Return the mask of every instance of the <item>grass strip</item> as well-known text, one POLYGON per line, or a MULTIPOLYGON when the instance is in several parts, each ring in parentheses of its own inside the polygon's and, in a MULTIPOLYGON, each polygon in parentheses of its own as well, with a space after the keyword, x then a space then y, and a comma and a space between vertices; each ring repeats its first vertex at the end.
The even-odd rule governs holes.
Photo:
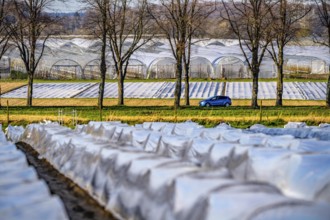
MULTIPOLYGON (((176 111, 170 106, 106 106, 102 112, 102 119, 105 121, 115 121, 117 120, 131 124, 142 123, 148 121, 181 122, 191 120, 207 127, 212 127, 222 122, 228 123, 235 127, 245 128, 257 123, 263 124, 267 126, 276 127, 280 127, 290 121, 303 121, 310 125, 318 125, 321 123, 330 123, 330 110, 325 107, 319 106, 288 106, 280 107, 264 106, 262 113, 262 121, 259 121, 260 117, 260 113, 259 109, 254 109, 244 106, 240 106, 213 108, 203 108, 195 106, 182 107, 176 111)), ((30 123, 46 120, 58 121, 59 110, 63 110, 63 120, 65 125, 69 126, 73 126, 73 110, 77 111, 77 122, 81 124, 100 120, 100 112, 97 107, 87 106, 65 107, 9 107, 10 123, 14 125, 26 125, 30 123)), ((6 128, 7 122, 7 111, 3 106, 0 110, 0 121, 6 128)))

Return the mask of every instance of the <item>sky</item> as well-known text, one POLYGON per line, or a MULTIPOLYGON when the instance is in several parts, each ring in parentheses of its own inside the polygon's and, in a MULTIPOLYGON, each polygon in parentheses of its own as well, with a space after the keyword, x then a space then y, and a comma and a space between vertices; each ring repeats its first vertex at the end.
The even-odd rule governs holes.
POLYGON ((85 5, 77 0, 65 0, 61 2, 62 1, 55 0, 52 4, 47 11, 52 12, 56 12, 69 13, 78 11, 83 9, 85 5))

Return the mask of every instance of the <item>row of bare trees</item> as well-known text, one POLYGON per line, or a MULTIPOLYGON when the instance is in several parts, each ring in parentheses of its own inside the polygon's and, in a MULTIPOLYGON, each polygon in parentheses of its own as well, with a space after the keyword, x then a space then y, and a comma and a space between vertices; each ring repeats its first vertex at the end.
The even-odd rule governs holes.
MULTIPOLYGON (((236 36, 249 69, 253 77, 252 99, 251 106, 258 107, 258 83, 260 66, 266 53, 270 54, 276 65, 278 74, 276 105, 282 107, 283 81, 284 55, 285 45, 294 40, 300 30, 299 22, 312 10, 311 6, 287 0, 245 0, 241 1, 229 0, 222 0, 220 5, 216 2, 197 0, 160 0, 158 4, 149 4, 145 1, 140 2, 140 7, 136 5, 128 11, 128 0, 103 0, 108 2, 107 17, 104 23, 107 27, 108 42, 103 43, 110 45, 113 60, 116 67, 118 82, 118 105, 124 104, 123 95, 123 86, 130 55, 150 40, 155 33, 163 34, 169 42, 176 64, 175 73, 176 79, 174 107, 178 108, 180 104, 183 77, 185 84, 185 105, 189 105, 189 73, 192 39, 196 31, 200 30, 205 20, 216 11, 221 11, 220 16, 229 23, 232 31, 236 36), (123 29, 126 24, 129 28, 133 21, 125 18, 134 11, 135 16, 134 21, 139 22, 132 25, 136 28, 123 29), (129 35, 133 37, 133 41, 128 48, 123 47, 129 35), (120 16, 115 17, 119 12, 109 10, 119 5, 121 7, 120 16), (150 29, 156 25, 159 29, 155 32, 150 29)), ((324 17, 324 6, 330 5, 324 0, 316 0, 318 12, 323 25, 324 17)), ((91 6, 101 0, 87 0, 91 6)), ((102 96, 104 88, 101 82, 100 89, 100 97, 102 96)), ((98 7, 96 14, 101 14, 102 7, 98 7)), ((98 107, 102 107, 101 100, 100 98, 98 107)), ((326 98, 329 100, 329 90, 326 98)))
POLYGON ((191 53, 192 38, 194 34, 201 26, 205 20, 209 16, 215 11, 215 3, 198 0, 161 0, 159 5, 155 5, 155 7, 148 10, 150 14, 160 29, 162 34, 164 34, 170 45, 173 56, 176 61, 176 71, 175 73, 176 79, 174 107, 177 108, 180 106, 181 92, 182 84, 181 84, 183 76, 185 81, 185 105, 190 105, 189 94, 189 72, 191 53))
POLYGON ((7 4, 6 0, 0 0, 0 39, 0 61, 1 59, 6 51, 7 51, 9 45, 8 43, 9 39, 8 22, 6 16, 7 18, 7 10, 6 6, 7 4))
POLYGON ((269 53, 277 67, 277 85, 276 106, 282 106, 283 84, 284 52, 285 47, 290 41, 294 40, 300 28, 298 22, 306 16, 310 12, 311 7, 295 2, 290 2, 287 0, 247 0, 239 2, 233 0, 224 2, 223 0, 224 10, 225 12, 223 16, 230 24, 239 41, 240 46, 253 77, 252 101, 251 106, 254 107, 258 107, 257 97, 258 93, 258 76, 263 58, 266 52, 269 53))
POLYGON ((100 69, 101 71, 101 82, 99 88, 99 95, 98 104, 99 108, 103 108, 103 103, 105 80, 105 75, 107 70, 106 59, 106 50, 108 46, 110 48, 112 61, 114 65, 118 81, 118 105, 124 105, 124 83, 130 59, 134 52, 140 48, 153 38, 153 33, 150 25, 151 21, 150 17, 148 15, 148 5, 146 0, 135 1, 133 0, 81 0, 89 5, 90 21, 90 26, 95 27, 92 33, 101 40, 102 44, 100 69))
MULTIPOLYGON (((320 25, 321 33, 317 36, 315 38, 317 43, 327 46, 329 49, 329 55, 330 53, 330 1, 328 0, 314 0, 316 4, 317 8, 317 13, 320 21, 320 25)), ((327 94, 326 99, 326 103, 327 107, 330 107, 330 73, 328 77, 328 78, 326 94, 327 94)))
POLYGON ((99 28, 94 30, 94 34, 100 38, 102 42, 101 63, 101 81, 99 89, 99 108, 103 107, 102 103, 104 91, 104 84, 106 68, 105 61, 105 48, 109 46, 117 75, 118 83, 118 105, 124 105, 124 82, 130 58, 134 52, 151 40, 158 31, 165 36, 171 46, 172 53, 177 62, 176 67, 176 82, 174 106, 179 108, 181 95, 181 83, 184 70, 186 74, 185 77, 186 105, 189 105, 189 74, 190 58, 191 54, 190 50, 192 38, 194 33, 202 23, 203 19, 207 18, 214 9, 214 4, 208 5, 208 7, 199 0, 161 0, 159 4, 148 4, 146 0, 137 1, 123 0, 82 0, 90 5, 90 11, 91 15, 90 24, 99 28), (156 25, 160 29, 154 29, 156 25))
MULTIPOLYGON (((176 81, 174 107, 180 107, 182 79, 185 83, 185 105, 189 105, 189 71, 192 40, 196 33, 204 29, 203 25, 210 16, 217 16, 228 22, 232 31, 239 41, 240 47, 253 77, 252 107, 258 107, 258 82, 260 66, 266 53, 270 54, 276 64, 278 73, 276 105, 282 106, 284 53, 285 47, 290 41, 294 40, 300 28, 299 22, 312 10, 312 6, 288 0, 244 0, 240 1, 232 0, 211 1, 201 0, 161 0, 156 3, 151 3, 146 0, 79 0, 87 3, 88 7, 89 28, 102 43, 100 54, 101 60, 100 65, 101 79, 99 90, 98 106, 102 109, 105 85, 105 75, 107 71, 107 50, 110 50, 118 81, 118 105, 124 105, 124 82, 130 59, 134 52, 150 41, 157 34, 161 34, 166 37, 171 47, 173 56, 176 60, 176 81)), ((1 6, 0 10, 1 56, 8 47, 9 38, 18 49, 28 74, 28 92, 27 105, 32 106, 32 89, 34 73, 42 57, 46 42, 52 33, 52 24, 57 21, 43 12, 55 0, 0 0, 1 6)), ((329 47, 330 24, 329 17, 329 0, 315 0, 316 9, 323 32, 314 38, 329 47)), ((327 91, 327 105, 330 106, 330 76, 327 91)))
POLYGON ((32 105, 33 85, 34 74, 42 57, 45 47, 46 42, 51 34, 50 25, 55 21, 44 12, 44 11, 50 4, 54 0, 0 0, 0 48, 1 46, 0 60, 9 47, 15 47, 19 50, 21 58, 24 64, 28 77, 27 107, 32 105))

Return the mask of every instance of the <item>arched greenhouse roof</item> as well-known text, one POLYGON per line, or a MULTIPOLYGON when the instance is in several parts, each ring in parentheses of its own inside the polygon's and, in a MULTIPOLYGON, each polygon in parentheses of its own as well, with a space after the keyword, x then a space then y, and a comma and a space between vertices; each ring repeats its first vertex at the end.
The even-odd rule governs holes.
POLYGON ((209 59, 206 58, 201 56, 195 56, 191 58, 190 65, 190 77, 193 78, 209 78, 210 76, 214 75, 214 69, 212 64, 209 59))
MULTIPOLYGON (((101 60, 99 59, 95 59, 88 61, 84 66, 83 64, 83 69, 85 69, 89 66, 100 66, 101 62, 101 60)), ((110 66, 111 64, 112 63, 108 61, 110 60, 106 60, 106 66, 110 66)))
POLYGON ((244 61, 245 61, 244 57, 236 55, 230 54, 228 55, 222 56, 217 59, 213 62, 214 70, 214 75, 211 76, 211 78, 248 78, 249 76, 247 69, 247 67, 244 61))
POLYGON ((149 70, 152 66, 157 64, 161 62, 167 62, 169 64, 176 64, 176 60, 174 58, 170 57, 160 57, 155 59, 149 64, 148 68, 148 72, 149 70))
MULTIPOLYGON (((154 67, 157 67, 158 65, 163 67, 164 66, 172 65, 176 65, 176 60, 174 58, 170 57, 159 57, 161 58, 157 58, 152 61, 149 65, 147 69, 147 78, 150 78, 151 73, 154 67)), ((174 73, 170 74, 173 75, 174 75, 174 73)), ((158 73, 155 74, 158 75, 158 73)))
POLYGON ((246 64, 245 59, 243 56, 234 54, 229 54, 225 55, 221 55, 223 56, 217 58, 212 62, 214 66, 218 66, 220 63, 224 63, 228 64, 235 63, 239 61, 243 63, 244 65, 246 64))
POLYGON ((69 59, 63 59, 56 61, 52 66, 52 68, 56 66, 69 67, 74 66, 79 67, 82 71, 82 66, 77 62, 75 60, 69 59))
POLYGON ((63 51, 64 51, 74 54, 83 54, 84 52, 83 48, 79 46, 72 42, 67 42, 62 45, 61 45, 59 49, 63 51))

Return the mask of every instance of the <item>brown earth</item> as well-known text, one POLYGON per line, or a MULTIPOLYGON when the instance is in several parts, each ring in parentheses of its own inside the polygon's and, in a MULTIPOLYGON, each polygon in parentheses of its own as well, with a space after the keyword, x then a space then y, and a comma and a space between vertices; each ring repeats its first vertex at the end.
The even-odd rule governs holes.
POLYGON ((27 84, 24 82, 0 82, 0 94, 4 94, 5 93, 21 87, 27 84))

